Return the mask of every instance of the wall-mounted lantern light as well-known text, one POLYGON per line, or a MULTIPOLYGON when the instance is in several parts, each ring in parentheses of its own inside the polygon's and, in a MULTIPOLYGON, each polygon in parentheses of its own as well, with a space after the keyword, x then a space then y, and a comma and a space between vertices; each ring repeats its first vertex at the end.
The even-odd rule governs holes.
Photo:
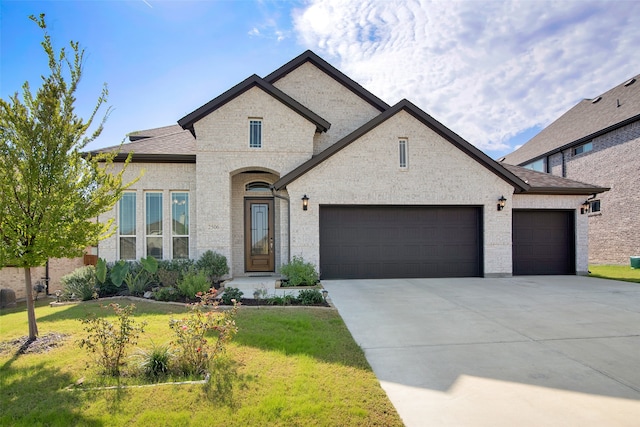
POLYGON ((505 206, 505 203, 507 199, 502 196, 498 199, 497 210, 499 211, 503 210, 505 206))
POLYGON ((590 209, 590 204, 589 200, 585 200, 582 204, 581 207, 581 211, 580 209, 581 214, 584 214, 589 213, 590 209))
POLYGON ((306 194, 302 197, 302 207, 305 212, 308 208, 308 203, 309 199, 306 194))

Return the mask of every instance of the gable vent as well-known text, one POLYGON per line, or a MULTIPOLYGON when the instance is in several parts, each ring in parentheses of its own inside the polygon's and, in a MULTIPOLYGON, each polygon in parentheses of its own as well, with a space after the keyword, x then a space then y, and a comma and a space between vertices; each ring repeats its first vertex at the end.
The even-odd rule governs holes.
POLYGON ((599 96, 595 98, 591 101, 592 103, 593 104, 594 104, 600 101, 602 98, 603 97, 599 96))
POLYGON ((625 85, 623 86, 627 87, 634 83, 637 80, 634 78, 632 78, 623 84, 625 85))

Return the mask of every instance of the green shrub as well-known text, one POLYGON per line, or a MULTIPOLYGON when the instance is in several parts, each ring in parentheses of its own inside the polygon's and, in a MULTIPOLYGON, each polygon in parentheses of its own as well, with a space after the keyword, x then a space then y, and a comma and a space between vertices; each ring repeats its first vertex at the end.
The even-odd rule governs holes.
POLYGON ((96 354, 96 362, 102 369, 103 374, 119 377, 121 367, 124 363, 126 353, 129 346, 135 345, 140 334, 144 332, 145 321, 138 326, 131 316, 136 306, 132 304, 121 308, 119 304, 113 303, 104 308, 110 308, 115 312, 117 320, 115 324, 104 318, 91 314, 86 318, 80 320, 84 324, 87 336, 78 342, 81 348, 85 347, 92 353, 96 354))
POLYGON ((296 303, 298 301, 297 298, 292 295, 288 294, 284 294, 283 296, 273 295, 269 297, 266 299, 266 303, 270 305, 279 305, 283 306, 292 305, 296 303))
POLYGON ((179 292, 176 288, 172 287, 161 287, 153 292, 154 299, 158 301, 179 301, 183 295, 179 292))
POLYGON ((63 297, 68 299, 74 297, 85 301, 97 297, 96 281, 95 268, 92 266, 86 266, 76 269, 71 273, 61 278, 61 282, 63 286, 63 297))
POLYGON ((227 344, 237 332, 235 320, 239 304, 233 303, 233 310, 217 311, 216 290, 210 289, 207 293, 198 294, 198 302, 191 305, 191 312, 181 319, 171 319, 169 325, 174 332, 175 336, 173 343, 177 348, 177 355, 179 370, 188 375, 203 374, 209 370, 211 362, 224 352, 227 344), (217 335, 214 345, 210 344, 206 337, 211 331, 217 335))
POLYGON ((201 257, 195 264, 196 268, 200 270, 203 270, 212 283, 219 283, 222 277, 228 273, 229 269, 226 257, 218 253, 208 250, 201 257))
POLYGON ((316 289, 304 289, 300 290, 297 298, 299 303, 302 305, 311 305, 322 304, 324 303, 324 299, 320 291, 316 289))
POLYGON ((239 303, 244 293, 237 288, 231 287, 225 287, 224 291, 221 297, 222 303, 226 305, 233 305, 233 301, 231 301, 235 299, 239 303))
POLYGON ((178 283, 178 288, 181 294, 189 300, 193 300, 196 296, 197 293, 207 293, 211 287, 209 280, 205 272, 201 270, 196 271, 192 267, 178 283))
POLYGON ((315 266, 311 263, 305 263, 302 257, 294 256, 291 262, 282 266, 281 269, 281 273, 288 279, 282 284, 285 286, 297 286, 301 285, 314 286, 318 281, 319 277, 315 266))
POLYGON ((171 365, 173 357, 173 353, 168 345, 156 345, 153 341, 151 349, 145 350, 140 350, 135 356, 138 361, 139 367, 146 377, 156 381, 167 376, 170 372, 171 365))
POLYGON ((162 260, 158 262, 158 267, 157 276, 160 284, 165 287, 170 287, 168 286, 176 287, 178 282, 182 279, 184 273, 186 273, 190 268, 194 266, 194 261, 189 259, 179 260, 162 260))

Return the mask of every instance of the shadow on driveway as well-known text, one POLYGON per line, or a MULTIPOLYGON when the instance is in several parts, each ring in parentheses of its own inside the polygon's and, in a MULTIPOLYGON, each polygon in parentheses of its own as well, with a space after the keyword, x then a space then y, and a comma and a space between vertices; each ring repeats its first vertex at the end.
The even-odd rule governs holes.
POLYGON ((499 279, 414 279, 322 281, 324 286, 387 393, 408 426, 437 425, 559 425, 604 425, 637 426, 640 419, 640 285, 578 276, 530 276, 499 279))

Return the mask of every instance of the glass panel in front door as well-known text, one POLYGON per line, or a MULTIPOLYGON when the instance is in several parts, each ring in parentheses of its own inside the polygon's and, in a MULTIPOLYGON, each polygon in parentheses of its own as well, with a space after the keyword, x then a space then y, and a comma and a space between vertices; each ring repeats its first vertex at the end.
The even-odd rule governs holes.
POLYGON ((251 255, 269 255, 269 220, 268 204, 255 203, 251 205, 251 255))

